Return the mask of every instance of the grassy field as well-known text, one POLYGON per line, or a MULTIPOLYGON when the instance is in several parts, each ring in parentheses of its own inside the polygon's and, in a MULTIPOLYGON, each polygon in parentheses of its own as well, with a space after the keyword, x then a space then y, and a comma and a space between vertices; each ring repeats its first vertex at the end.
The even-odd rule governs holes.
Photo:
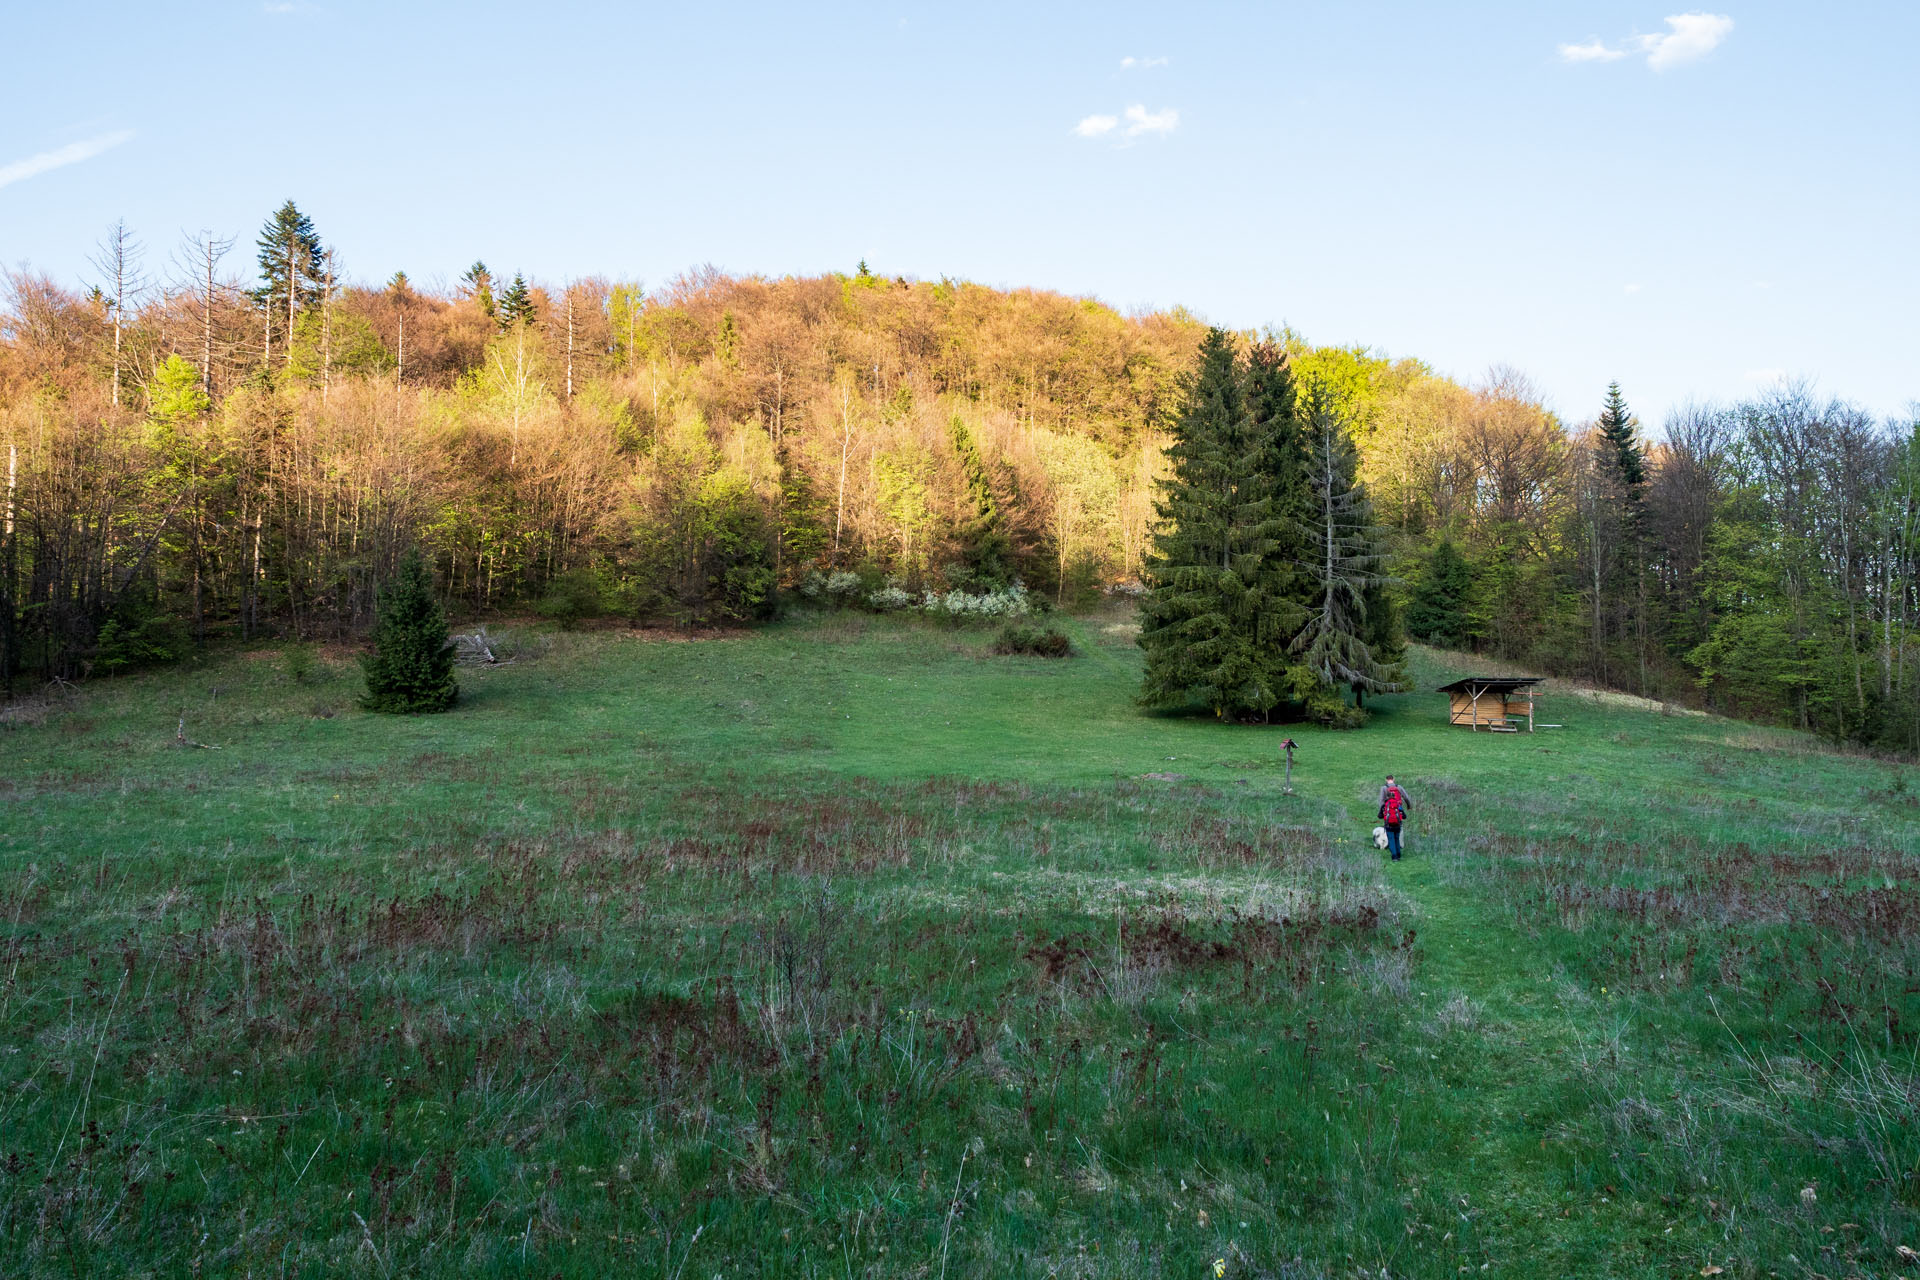
MULTIPOLYGON (((0 1269, 6 1276, 1213 1276, 1617 1275, 1920 1276, 1920 1059, 1920 781, 1913 768, 1833 755, 1797 736, 1550 693, 1542 734, 1494 737, 1447 728, 1438 694, 1389 697, 1364 732, 1235 728, 1133 708, 1139 657, 1123 614, 1066 620, 1080 652, 1066 661, 990 656, 988 635, 864 617, 798 618, 750 636, 671 644, 611 633, 518 636, 512 665, 467 671, 455 714, 398 721, 357 712, 351 662, 254 652, 8 710, 0 740, 0 1269), (1412 794, 1408 861, 1388 866, 1368 842, 1379 775, 1391 769, 1412 794), (1294 795, 1283 794, 1279 740, 1300 740, 1294 795)), ((1423 689, 1446 677, 1445 656, 1417 657, 1423 689)))

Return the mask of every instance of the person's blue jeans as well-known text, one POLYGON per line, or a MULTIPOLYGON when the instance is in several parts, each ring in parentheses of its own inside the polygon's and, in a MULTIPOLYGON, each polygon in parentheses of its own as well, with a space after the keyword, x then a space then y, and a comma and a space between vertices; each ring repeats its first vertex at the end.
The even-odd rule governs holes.
POLYGON ((1399 860, 1401 856, 1401 829, 1400 824, 1387 824, 1386 830, 1390 855, 1392 860, 1399 860))

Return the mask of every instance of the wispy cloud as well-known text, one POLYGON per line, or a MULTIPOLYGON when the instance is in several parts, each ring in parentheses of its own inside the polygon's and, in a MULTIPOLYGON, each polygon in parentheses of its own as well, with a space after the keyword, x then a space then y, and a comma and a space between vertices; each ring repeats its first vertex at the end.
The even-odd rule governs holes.
POLYGON ((1729 15, 1694 12, 1666 17, 1669 32, 1636 37, 1636 44, 1647 56, 1647 64, 1651 70, 1663 71, 1704 57, 1724 42, 1733 29, 1734 21, 1729 15))
POLYGON ((1610 47, 1596 37, 1583 44, 1560 44, 1559 53, 1564 60, 1572 62, 1610 62, 1626 57, 1628 53, 1623 49, 1610 47))
POLYGON ((1096 138, 1114 134, 1117 129, 1121 138, 1131 140, 1148 135, 1166 136, 1175 131, 1179 122, 1179 110, 1170 107, 1151 112, 1142 104, 1134 104, 1125 108, 1121 116, 1095 114, 1084 117, 1071 131, 1075 135, 1086 138, 1096 138))
POLYGON ((1660 33, 1634 35, 1620 45, 1610 45, 1596 36, 1583 43, 1563 43, 1557 47, 1562 60, 1575 63, 1614 62, 1637 53, 1644 56, 1646 64, 1653 71, 1665 71, 1702 58, 1722 44, 1734 29, 1734 20, 1728 15, 1703 12, 1690 12, 1666 17, 1668 30, 1660 33))
POLYGON ((1127 124, 1124 135, 1131 138, 1151 133, 1166 136, 1177 128, 1179 117, 1177 109, 1167 108, 1150 114, 1141 103, 1126 107, 1124 114, 1127 124))
POLYGON ((55 169, 83 162, 127 141, 136 135, 131 130, 121 130, 99 136, 35 155, 0 167, 0 188, 55 169))
POLYGON ((1624 293, 1628 295, 1633 295, 1642 291, 1644 286, 1640 283, 1629 283, 1624 286, 1624 293))
POLYGON ((1164 66, 1168 64, 1169 60, 1166 56, 1152 57, 1144 57, 1126 56, 1121 59, 1119 65, 1123 70, 1148 69, 1164 66))

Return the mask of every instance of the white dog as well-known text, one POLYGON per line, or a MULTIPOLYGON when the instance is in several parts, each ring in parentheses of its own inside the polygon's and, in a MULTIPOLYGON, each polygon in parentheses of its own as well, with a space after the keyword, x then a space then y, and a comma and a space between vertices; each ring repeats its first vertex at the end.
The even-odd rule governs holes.
POLYGON ((1374 842, 1377 848, 1384 849, 1388 847, 1388 834, 1384 826, 1376 826, 1372 833, 1374 842))

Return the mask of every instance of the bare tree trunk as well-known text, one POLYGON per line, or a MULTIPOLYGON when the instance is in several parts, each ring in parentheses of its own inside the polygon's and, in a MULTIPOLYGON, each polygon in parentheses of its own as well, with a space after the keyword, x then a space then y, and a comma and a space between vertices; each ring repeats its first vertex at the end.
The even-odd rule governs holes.
POLYGON ((844 493, 850 436, 849 393, 843 386, 843 436, 837 489, 835 526, 833 548, 833 563, 838 567, 844 515, 844 493))
POLYGON ((10 695, 13 689, 14 676, 19 664, 16 630, 17 613, 14 596, 17 577, 15 523, 15 509, 18 467, 18 444, 10 440, 4 523, 0 527, 0 689, 10 695))
POLYGON ((290 369, 291 365, 295 323, 297 294, 297 237, 289 235, 288 245, 288 264, 289 272, 287 284, 288 294, 286 357, 286 365, 290 369))
POLYGON ((199 294, 201 327, 201 390, 211 400, 215 389, 212 368, 214 349, 213 324, 214 308, 220 294, 217 272, 218 265, 233 243, 232 238, 221 238, 203 230, 198 236, 187 238, 185 248, 190 251, 182 265, 191 269, 194 290, 199 294))
POLYGON ((574 364, 575 332, 574 309, 575 302, 573 287, 569 284, 566 290, 566 309, 567 339, 565 380, 566 384, 566 398, 570 404, 574 394, 574 364))
POLYGON ((212 314, 214 295, 214 273, 217 260, 213 248, 213 243, 210 238, 204 242, 206 247, 205 284, 202 300, 202 391, 210 400, 213 393, 213 383, 211 370, 212 354, 212 314))
POLYGON ((105 294, 113 325, 113 364, 111 388, 111 403, 116 409, 121 405, 124 319, 129 303, 136 301, 145 284, 139 265, 141 246, 122 218, 116 220, 91 261, 106 278, 105 294))
POLYGON ((323 296, 322 319, 322 346, 323 366, 322 403, 326 403, 330 387, 331 363, 331 297, 334 275, 334 250, 328 249, 326 256, 327 271, 323 296))

